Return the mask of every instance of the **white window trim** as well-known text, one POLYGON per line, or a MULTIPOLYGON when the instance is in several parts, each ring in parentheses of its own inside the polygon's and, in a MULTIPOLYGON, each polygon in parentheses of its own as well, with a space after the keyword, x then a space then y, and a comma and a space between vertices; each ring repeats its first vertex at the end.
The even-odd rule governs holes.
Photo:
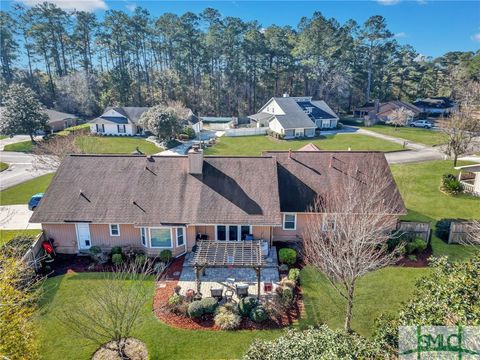
POLYGON ((323 217, 322 226, 322 231, 326 232, 329 231, 335 231, 336 227, 336 218, 334 217, 329 217, 328 215, 324 215, 323 217), (329 227, 327 226, 329 221, 333 221, 333 228, 331 229, 327 228, 329 227))
POLYGON ((126 125, 124 124, 117 124, 117 132, 120 134, 126 134, 126 125), (119 130, 121 129, 124 131, 119 130))
POLYGON ((241 236, 241 227, 244 226, 249 226, 249 233, 253 235, 253 229, 252 225, 246 224, 216 224, 215 227, 215 241, 242 241, 241 236), (229 237, 229 226, 236 226, 238 227, 237 234, 238 239, 236 240, 230 240, 229 237), (225 226, 226 228, 226 239, 224 240, 218 240, 218 232, 217 230, 218 226, 225 226))
POLYGON ((176 227, 176 247, 182 247, 186 245, 186 228, 184 227, 176 227), (178 242, 178 237, 179 239, 178 233, 178 229, 182 229, 183 240, 183 244, 180 245, 178 242))
POLYGON ((295 213, 284 213, 283 216, 282 229, 286 231, 294 231, 296 230, 297 218, 297 214, 295 213), (294 228, 286 228, 285 225, 286 219, 286 215, 293 215, 294 217, 294 228))
POLYGON ((146 227, 141 227, 140 230, 140 237, 141 243, 143 247, 148 248, 149 241, 148 236, 148 232, 146 227), (142 240, 143 235, 145 239, 145 245, 143 242, 143 238, 142 240), (144 232, 142 235, 142 231, 144 232))
POLYGON ((110 236, 117 237, 121 236, 120 235, 120 224, 109 224, 109 226, 110 236), (113 234, 112 231, 112 225, 116 225, 117 226, 118 234, 113 234))
POLYGON ((149 227, 148 230, 149 228, 148 234, 149 232, 149 247, 155 249, 173 249, 173 236, 172 232, 173 228, 171 227, 149 227), (169 229, 170 231, 170 247, 164 247, 152 246, 151 239, 152 239, 151 234, 151 230, 153 229, 169 229))

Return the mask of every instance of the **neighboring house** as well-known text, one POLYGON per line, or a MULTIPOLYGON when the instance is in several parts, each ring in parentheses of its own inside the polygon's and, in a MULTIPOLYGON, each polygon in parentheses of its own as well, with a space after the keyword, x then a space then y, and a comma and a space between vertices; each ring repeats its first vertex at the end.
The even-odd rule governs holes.
MULTIPOLYGON (((150 108, 148 107, 108 107, 101 116, 91 121, 90 124, 91 133, 102 135, 112 135, 127 136, 140 135, 144 134, 143 128, 139 125, 139 121, 142 114, 150 108)), ((185 120, 184 118, 185 126, 192 127, 197 135, 202 129, 202 123, 200 119, 194 115, 192 111, 188 108, 188 114, 185 120)))
MULTIPOLYGON (((332 214, 311 214, 310 206, 316 197, 341 190, 341 177, 350 176, 345 170, 346 165, 355 165, 356 173, 367 174, 372 161, 385 169, 388 177, 392 176, 383 152, 272 151, 256 157, 233 157, 204 156, 202 149, 193 149, 185 156, 96 155, 70 154, 64 159, 43 198, 30 219, 31 223, 41 223, 46 237, 53 239, 58 253, 77 253, 96 245, 107 251, 113 246, 141 248, 148 254, 157 256, 162 249, 169 249, 177 256, 191 250, 199 238, 215 241, 240 241, 251 237, 266 240, 271 244, 275 241, 296 242, 301 240, 308 216, 317 216, 329 226, 336 220, 332 214)), ((389 195, 395 204, 394 217, 406 214, 406 208, 393 181, 389 195)))
POLYGON ((421 110, 414 105, 410 103, 397 100, 393 100, 385 103, 380 103, 376 102, 373 109, 368 114, 365 125, 369 126, 379 122, 384 122, 388 121, 393 112, 401 108, 403 108, 411 112, 412 114, 411 118, 407 121, 411 121, 417 118, 420 114, 421 110))
POLYGON ((221 117, 205 116, 201 116, 200 118, 203 123, 211 130, 223 131, 224 130, 235 127, 237 123, 237 118, 233 117, 221 117))
POLYGON ((358 117, 362 117, 366 116, 372 111, 375 109, 375 104, 377 104, 373 101, 369 101, 371 102, 367 102, 363 105, 354 109, 353 114, 354 116, 358 117))
MULTIPOLYGON (((81 120, 78 116, 71 114, 62 112, 51 109, 46 109, 42 111, 48 116, 47 123, 51 131, 54 132, 63 130, 69 127, 78 125, 83 122, 81 120)), ((0 118, 5 108, 6 107, 0 107, 0 118)))
POLYGON ((139 134, 143 134, 143 129, 138 124, 142 114, 150 108, 147 107, 108 107, 101 116, 91 121, 90 124, 91 133, 102 135, 110 135, 131 136, 139 134))
POLYGON ((273 131, 284 136, 285 140, 297 137, 314 137, 316 128, 323 129, 333 129, 337 127, 338 117, 328 105, 324 101, 318 100, 312 100, 312 97, 290 97, 284 94, 284 97, 273 97, 261 108, 257 114, 249 116, 250 120, 258 127, 268 127, 273 131))
POLYGON ((454 111, 458 108, 456 102, 449 98, 445 97, 430 97, 428 98, 419 100, 413 103, 417 107, 424 113, 431 115, 445 115, 450 113, 454 111))

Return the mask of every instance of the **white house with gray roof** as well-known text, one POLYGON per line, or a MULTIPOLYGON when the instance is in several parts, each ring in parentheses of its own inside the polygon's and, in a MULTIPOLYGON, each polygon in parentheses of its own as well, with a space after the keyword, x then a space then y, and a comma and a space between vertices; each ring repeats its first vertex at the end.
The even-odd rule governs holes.
POLYGON ((323 100, 313 100, 312 97, 290 97, 284 94, 284 97, 272 97, 257 113, 248 117, 255 123, 257 127, 268 127, 273 131, 284 136, 284 138, 289 139, 297 137, 314 137, 316 129, 333 129, 337 127, 338 117, 332 109, 323 100))

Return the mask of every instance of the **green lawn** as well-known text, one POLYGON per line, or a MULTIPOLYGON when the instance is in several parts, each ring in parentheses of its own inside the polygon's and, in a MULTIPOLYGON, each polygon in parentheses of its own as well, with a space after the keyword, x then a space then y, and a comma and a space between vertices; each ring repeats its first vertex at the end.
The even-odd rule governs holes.
MULTIPOLYGON (((139 338, 148 345, 150 359, 230 359, 240 357, 254 339, 271 338, 281 335, 281 331, 192 331, 172 328, 160 322, 153 314, 150 301, 141 314, 142 323, 135 332, 135 336, 139 338)), ((76 334, 57 321, 56 314, 70 301, 81 302, 84 306, 89 307, 89 299, 81 292, 82 284, 91 287, 102 286, 102 274, 94 273, 82 273, 80 274, 70 274, 49 279, 44 286, 46 290, 42 304, 44 308, 40 311, 39 321, 40 341, 42 359, 89 359, 96 348, 94 345, 83 343, 76 334)), ((153 299, 154 284, 152 280, 151 289, 153 299)))
MULTIPOLYGON (((368 336, 372 333, 374 320, 383 313, 394 315, 400 307, 401 303, 407 301, 414 290, 415 282, 421 277, 428 274, 429 268, 414 268, 388 267, 366 275, 358 281, 355 297, 352 326, 353 329, 363 335, 368 336)), ((319 324, 324 323, 333 328, 342 328, 343 324, 346 304, 345 300, 337 292, 323 274, 311 267, 308 267, 302 270, 301 282, 304 295, 304 301, 307 318, 301 321, 302 326, 319 324)))
POLYGON ((391 126, 381 125, 376 125, 371 127, 367 127, 364 129, 380 133, 386 135, 404 139, 413 142, 427 145, 431 146, 440 145, 446 142, 445 135, 438 131, 419 128, 404 127, 396 128, 391 126))
POLYGON ((9 165, 7 163, 1 162, 0 163, 0 172, 4 171, 4 170, 8 169, 9 165))
MULTIPOLYGON (((406 220, 430 221, 434 225, 436 221, 442 218, 463 218, 467 219, 476 218, 480 218, 480 199, 469 195, 449 196, 440 192, 439 187, 441 176, 446 173, 458 173, 453 168, 453 163, 450 161, 432 161, 412 164, 391 165, 391 168, 409 213, 405 218, 406 220)), ((460 245, 448 245, 441 240, 433 236, 432 243, 434 255, 447 255, 453 260, 460 260, 469 256, 472 252, 471 248, 460 245)))
POLYGON ((348 150, 349 146, 353 150, 386 151, 384 152, 403 150, 400 145, 365 135, 355 134, 339 134, 335 135, 330 135, 325 138, 320 139, 300 140, 277 140, 267 136, 223 137, 219 138, 219 143, 205 150, 207 155, 232 155, 255 156, 261 155, 262 151, 273 150, 296 150, 309 143, 313 143, 323 150, 348 150))
MULTIPOLYGON (((82 152, 89 154, 129 154, 135 151, 137 147, 145 154, 153 154, 162 151, 156 145, 141 138, 131 137, 110 137, 88 136, 81 136, 76 139, 76 143, 82 152)), ((30 140, 12 144, 6 145, 4 151, 24 152, 28 153, 33 151, 34 145, 30 140)))
POLYGON ((4 151, 19 152, 23 152, 28 153, 32 152, 34 145, 31 140, 26 140, 28 141, 24 141, 16 143, 5 145, 4 150, 4 151))
POLYGON ((33 229, 29 230, 0 230, 0 246, 7 242, 16 236, 23 235, 35 236, 41 232, 41 230, 36 229, 33 229))
POLYGON ((27 204, 31 196, 37 193, 45 191, 50 183, 54 175, 52 172, 51 174, 47 174, 19 184, 1 191, 0 192, 0 205, 27 204))
POLYGON ((2 140, 8 137, 4 135, 0 135, 0 140, 2 140))

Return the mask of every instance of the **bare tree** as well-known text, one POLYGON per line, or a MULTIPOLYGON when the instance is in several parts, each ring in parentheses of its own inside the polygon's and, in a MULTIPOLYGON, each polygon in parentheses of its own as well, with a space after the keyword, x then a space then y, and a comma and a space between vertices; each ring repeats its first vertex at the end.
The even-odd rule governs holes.
POLYGON ((464 84, 464 87, 460 90, 458 95, 459 105, 459 109, 453 113, 450 117, 440 120, 440 129, 446 136, 447 142, 444 151, 446 155, 454 157, 454 166, 456 166, 458 157, 469 151, 476 137, 480 137, 480 83, 472 81, 464 84))
POLYGON ((35 157, 34 166, 37 169, 56 170, 62 161, 68 154, 81 153, 81 151, 76 142, 78 135, 74 133, 70 133, 63 136, 59 135, 47 140, 39 141, 36 146, 34 152, 35 157))
POLYGON ((148 281, 154 273, 151 260, 142 265, 135 262, 131 262, 116 267, 113 272, 104 273, 104 278, 100 286, 85 285, 81 290, 90 302, 87 306, 72 299, 72 303, 58 316, 59 321, 76 333, 83 339, 100 346, 110 342, 114 342, 116 351, 121 359, 128 359, 125 349, 126 340, 130 337, 135 326, 139 325, 141 319, 139 315, 151 295, 152 282, 148 281))
POLYGON ((400 107, 400 108, 393 110, 391 114, 389 115, 387 120, 386 123, 394 126, 396 130, 397 126, 405 126, 408 124, 408 120, 413 118, 413 112, 403 107, 400 107))
POLYGON ((350 331, 355 292, 357 280, 362 276, 370 272, 394 263, 399 259, 401 251, 401 245, 391 251, 387 251, 387 241, 395 232, 401 199, 389 169, 384 160, 373 160, 367 162, 365 167, 360 171, 354 164, 342 169, 342 176, 337 185, 336 189, 323 196, 319 195, 309 211, 318 215, 309 217, 303 234, 304 254, 307 263, 324 273, 332 285, 347 302, 344 326, 346 331, 350 331))
POLYGON ((480 245, 480 220, 474 220, 468 224, 467 231, 467 244, 472 245, 480 245))

